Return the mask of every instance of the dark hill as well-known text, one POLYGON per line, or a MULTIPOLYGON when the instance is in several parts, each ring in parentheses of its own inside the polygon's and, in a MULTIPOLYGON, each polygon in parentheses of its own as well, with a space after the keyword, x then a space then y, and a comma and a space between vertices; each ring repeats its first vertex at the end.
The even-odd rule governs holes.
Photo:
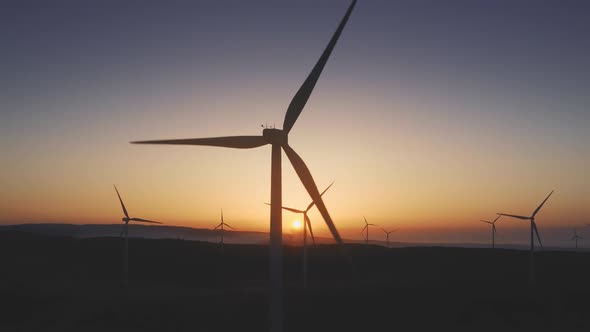
MULTIPOLYGON (((320 245, 310 249, 310 289, 301 290, 301 248, 285 246, 286 324, 288 331, 373 331, 390 330, 413 331, 455 330, 484 331, 588 331, 590 327, 590 285, 590 254, 575 252, 541 252, 537 254, 538 282, 533 288, 527 283, 528 255, 525 251, 429 247, 387 249, 381 246, 347 245, 345 250, 352 256, 354 270, 335 245, 320 245)), ((226 245, 224 255, 213 243, 163 239, 130 239, 130 288, 126 291, 120 284, 122 267, 121 240, 117 238, 79 238, 43 235, 11 230, 0 232, 0 300, 1 306, 0 331, 267 331, 267 314, 266 287, 268 275, 268 247, 263 245, 226 245)))

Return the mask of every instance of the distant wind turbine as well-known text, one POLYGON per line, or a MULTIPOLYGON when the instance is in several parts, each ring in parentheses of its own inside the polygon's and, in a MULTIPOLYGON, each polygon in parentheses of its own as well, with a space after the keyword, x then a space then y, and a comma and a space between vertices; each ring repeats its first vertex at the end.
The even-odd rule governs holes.
POLYGON ((123 202, 116 186, 114 185, 117 194, 125 217, 122 218, 123 224, 124 222, 122 233, 124 236, 124 248, 123 252, 124 260, 124 284, 127 285, 128 283, 128 224, 130 221, 150 223, 159 224, 163 224, 160 222, 149 220, 138 218, 131 218, 128 213, 126 208, 123 202))
MULTIPOLYGON (((390 234, 397 231, 397 228, 396 230, 388 231, 382 228, 382 230, 386 235, 387 247, 390 247, 390 234)), ((368 228, 367 231, 368 233, 368 228)))
POLYGON ((270 310, 271 331, 282 331, 283 327, 282 264, 282 195, 281 166, 281 149, 283 149, 307 191, 316 205, 337 243, 342 244, 342 240, 322 199, 310 171, 301 158, 288 144, 288 135, 302 111, 308 100, 346 24, 357 1, 353 0, 328 44, 313 69, 295 95, 288 107, 283 124, 283 129, 269 128, 264 128, 261 136, 238 136, 207 138, 160 140, 132 142, 138 144, 200 145, 244 149, 257 148, 268 144, 272 145, 271 180, 270 255, 270 283, 271 293, 269 306, 270 310))
POLYGON ((367 245, 369 242, 369 226, 378 226, 375 224, 368 223, 367 219, 364 217, 363 217, 365 222, 365 226, 362 230, 361 233, 366 231, 366 235, 365 240, 367 245))
POLYGON ((224 227, 227 227, 231 229, 235 229, 235 228, 224 222, 223 211, 221 208, 221 221, 214 229, 214 230, 219 229, 221 230, 221 236, 220 243, 221 251, 223 254, 224 248, 224 227))
POLYGON ((494 221, 480 220, 481 221, 488 224, 492 225, 492 248, 495 248, 495 241, 496 227, 495 223, 501 218, 501 215, 498 215, 495 219, 494 221))
MULTIPOLYGON (((304 219, 303 236, 303 287, 307 289, 307 228, 309 228, 310 236, 311 234, 313 244, 315 245, 315 239, 314 237, 310 219, 307 214, 311 208, 316 204, 312 201, 305 210, 300 210, 292 208, 286 207, 282 207, 282 209, 290 211, 294 213, 302 214, 304 219)), ((335 183, 333 182, 319 195, 321 196, 335 183)))
POLYGON ((571 240, 575 240, 575 248, 578 249, 578 240, 580 240, 584 238, 580 236, 577 233, 576 229, 573 230, 573 235, 571 239, 571 240))
POLYGON ((535 281, 534 258, 534 233, 538 239, 539 245, 543 248, 535 220, 536 215, 547 201, 554 191, 551 192, 543 201, 534 211, 530 217, 501 213, 497 214, 501 216, 506 216, 518 219, 525 220, 529 220, 531 225, 530 232, 530 281, 533 282, 535 281))

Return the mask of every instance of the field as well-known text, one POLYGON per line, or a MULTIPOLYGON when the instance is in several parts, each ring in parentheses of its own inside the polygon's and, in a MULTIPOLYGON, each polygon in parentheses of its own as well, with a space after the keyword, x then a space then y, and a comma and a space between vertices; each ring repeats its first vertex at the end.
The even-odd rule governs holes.
MULTIPOLYGON (((590 331, 590 253, 548 251, 536 253, 537 281, 534 286, 528 283, 528 251, 427 247, 389 249, 380 246, 346 245, 346 257, 338 246, 321 245, 309 249, 309 287, 305 291, 301 285, 301 247, 288 246, 284 249, 285 300, 285 326, 287 331, 433 331, 437 330, 504 331, 590 331)), ((118 238, 75 239, 68 237, 47 236, 11 231, 0 232, 0 260, 2 264, 0 276, 0 331, 266 331, 268 324, 267 285, 268 281, 268 247, 263 245, 225 245, 224 253, 213 243, 180 240, 130 239, 130 285, 126 289, 122 284, 122 240, 118 238)))

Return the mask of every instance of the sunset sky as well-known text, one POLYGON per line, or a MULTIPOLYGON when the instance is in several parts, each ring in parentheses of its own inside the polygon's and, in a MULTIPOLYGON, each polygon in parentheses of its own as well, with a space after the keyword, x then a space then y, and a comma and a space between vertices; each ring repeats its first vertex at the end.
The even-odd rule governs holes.
MULTIPOLYGON (((249 150, 178 146, 140 146, 128 144, 133 140, 261 134, 261 123, 281 127, 287 106, 328 42, 349 2, 344 0, 250 1, 54 1, 11 1, 0 3, 0 184, 0 224, 34 222, 119 223, 122 213, 112 185, 116 183, 131 215, 183 226, 214 227, 223 207, 227 222, 241 230, 268 231, 269 224, 270 146, 249 150)), ((590 3, 583 1, 423 1, 359 0, 357 5, 309 101, 290 134, 289 143, 306 161, 321 191, 334 180, 335 184, 323 198, 343 237, 360 239, 364 215, 373 223, 401 230, 391 238, 398 241, 488 242, 489 228, 477 220, 494 218, 496 211, 529 215, 553 188, 555 193, 536 218, 542 236, 560 245, 576 226, 590 238, 590 201, 590 3)), ((311 201, 285 156, 283 160, 283 203, 301 209, 311 201)), ((526 222, 507 219, 498 225, 499 242, 527 242, 526 222)), ((316 210, 310 214, 317 235, 330 235, 316 210)), ((283 213, 286 232, 296 215, 283 213)))

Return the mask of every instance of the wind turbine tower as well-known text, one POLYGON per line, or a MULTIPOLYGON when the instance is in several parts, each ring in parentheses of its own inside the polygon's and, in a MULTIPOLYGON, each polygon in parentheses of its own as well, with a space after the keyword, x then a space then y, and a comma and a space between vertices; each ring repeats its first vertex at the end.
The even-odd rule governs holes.
MULTIPOLYGON (((316 204, 312 201, 305 210, 300 210, 292 208, 286 207, 281 207, 285 210, 290 211, 294 213, 302 214, 304 219, 303 236, 303 287, 307 288, 307 254, 307 230, 309 227, 310 236, 311 234, 313 244, 315 245, 315 239, 314 237, 310 219, 308 215, 309 210, 316 204)), ((334 182, 333 182, 319 195, 321 196, 332 186, 334 182)))
POLYGON ((228 224, 224 222, 223 211, 221 208, 221 222, 213 229, 215 230, 220 229, 221 231, 220 246, 222 254, 224 251, 224 231, 225 231, 224 227, 227 227, 231 229, 235 229, 235 228, 228 224))
POLYGON ((362 230, 361 233, 364 232, 366 232, 365 241, 366 244, 369 244, 369 227, 372 226, 378 226, 375 224, 368 223, 367 219, 364 217, 363 217, 365 222, 365 226, 362 230))
POLYGON ((396 230, 388 231, 382 228, 382 230, 386 235, 386 240, 388 249, 390 246, 390 234, 397 231, 397 228, 396 230))
POLYGON ((212 146, 242 149, 249 149, 271 144, 271 188, 270 239, 270 331, 275 332, 283 330, 283 294, 282 257, 282 177, 281 160, 283 149, 298 176, 320 212, 337 243, 342 244, 342 240, 324 203, 310 171, 302 159, 288 143, 288 135, 304 108, 348 20, 357 1, 353 0, 316 64, 297 92, 287 108, 282 129, 272 128, 264 128, 262 134, 257 136, 236 136, 207 138, 159 140, 131 142, 137 144, 163 144, 212 146))
POLYGON ((497 214, 501 216, 506 216, 522 220, 529 220, 530 222, 530 282, 533 283, 535 282, 534 256, 535 245, 534 244, 534 235, 536 234, 540 247, 543 248, 541 240, 535 220, 537 214, 554 191, 551 192, 534 211, 531 216, 524 216, 501 213, 497 214))
POLYGON ((577 233, 576 229, 573 230, 573 235, 571 239, 575 241, 575 249, 578 249, 578 240, 580 240, 584 238, 580 236, 577 233))
POLYGON ((122 208, 125 217, 122 218, 123 225, 123 229, 121 233, 124 235, 123 261, 124 277, 124 285, 127 286, 129 278, 128 277, 128 225, 130 221, 149 223, 160 224, 162 223, 160 222, 138 218, 131 218, 128 213, 126 208, 116 187, 114 186, 122 208))
POLYGON ((501 217, 501 215, 498 215, 495 219, 494 221, 480 220, 481 221, 485 223, 490 224, 492 227, 492 248, 495 248, 495 241, 496 227, 496 223, 501 217))

